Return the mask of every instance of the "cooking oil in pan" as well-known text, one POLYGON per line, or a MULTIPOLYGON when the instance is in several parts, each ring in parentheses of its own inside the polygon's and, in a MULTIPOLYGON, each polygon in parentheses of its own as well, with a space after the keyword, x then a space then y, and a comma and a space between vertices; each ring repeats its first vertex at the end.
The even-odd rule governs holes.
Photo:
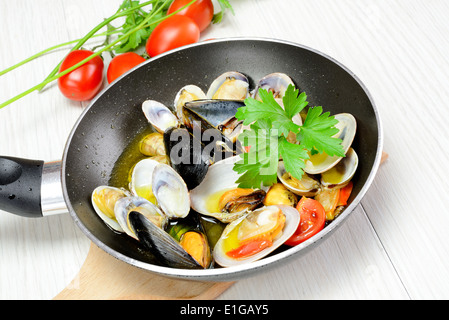
POLYGON ((149 134, 153 133, 155 131, 149 126, 136 136, 132 141, 125 149, 115 164, 110 177, 109 185, 114 187, 121 188, 129 189, 129 184, 132 170, 137 163, 142 160, 148 158, 140 152, 140 142, 149 134))

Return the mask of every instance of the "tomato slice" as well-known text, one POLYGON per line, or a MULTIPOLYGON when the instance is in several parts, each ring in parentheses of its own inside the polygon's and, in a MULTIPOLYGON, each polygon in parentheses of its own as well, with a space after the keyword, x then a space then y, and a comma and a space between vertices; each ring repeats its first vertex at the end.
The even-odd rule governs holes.
POLYGON ((291 246, 295 246, 301 243, 310 238, 316 234, 324 228, 326 216, 325 211, 322 205, 317 201, 313 199, 309 198, 303 197, 296 207, 300 214, 300 224, 297 229, 293 236, 288 239, 284 244, 291 246))
POLYGON ((272 241, 268 239, 258 239, 260 240, 250 241, 242 245, 241 246, 226 253, 229 257, 236 259, 241 259, 249 257, 255 254, 260 252, 266 248, 270 247, 272 245, 272 241))

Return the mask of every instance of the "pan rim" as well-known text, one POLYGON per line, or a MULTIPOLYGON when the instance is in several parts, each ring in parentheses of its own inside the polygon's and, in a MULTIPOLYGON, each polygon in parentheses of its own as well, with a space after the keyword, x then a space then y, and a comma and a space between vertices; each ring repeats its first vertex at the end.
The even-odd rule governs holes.
POLYGON ((331 234, 340 226, 359 204, 371 186, 380 165, 383 148, 383 127, 379 112, 371 94, 363 82, 348 68, 340 62, 328 55, 318 50, 301 44, 286 40, 263 37, 227 37, 200 42, 172 50, 150 59, 121 76, 108 86, 92 100, 82 113, 72 129, 65 145, 62 162, 61 178, 64 198, 69 212, 76 224, 89 239, 102 250, 116 258, 138 268, 164 276, 186 280, 205 281, 227 281, 236 280, 249 275, 249 273, 256 274, 256 270, 271 268, 283 261, 289 261, 300 256, 298 252, 310 250, 331 234), (358 83, 365 93, 371 104, 375 115, 378 131, 378 145, 373 166, 365 183, 357 196, 338 219, 312 238, 299 245, 252 263, 233 267, 202 270, 191 270, 177 269, 150 264, 129 257, 109 247, 94 235, 80 220, 71 203, 67 189, 66 168, 68 153, 73 138, 81 122, 97 100, 113 87, 115 83, 137 69, 147 64, 171 54, 194 47, 230 41, 251 41, 268 42, 292 46, 307 50, 323 57, 336 64, 345 71, 358 83))

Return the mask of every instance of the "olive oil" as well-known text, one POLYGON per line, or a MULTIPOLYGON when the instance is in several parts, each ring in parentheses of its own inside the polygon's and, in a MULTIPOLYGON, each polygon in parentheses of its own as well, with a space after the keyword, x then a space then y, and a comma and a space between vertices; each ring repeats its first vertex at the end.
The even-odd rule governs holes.
POLYGON ((132 140, 132 142, 128 145, 120 156, 113 169, 109 181, 109 185, 119 188, 124 188, 129 190, 129 184, 132 170, 137 163, 142 160, 149 157, 143 155, 140 151, 140 143, 146 136, 155 131, 149 126, 148 126, 132 140))

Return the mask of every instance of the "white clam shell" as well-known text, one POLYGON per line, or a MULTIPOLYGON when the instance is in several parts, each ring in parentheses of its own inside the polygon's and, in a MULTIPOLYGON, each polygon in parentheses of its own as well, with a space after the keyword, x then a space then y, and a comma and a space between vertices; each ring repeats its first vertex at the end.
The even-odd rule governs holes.
MULTIPOLYGON (((280 205, 278 206, 282 211, 286 218, 285 225, 281 235, 274 240, 272 245, 258 253, 244 259, 234 259, 228 256, 224 251, 224 242, 226 238, 247 216, 246 215, 228 225, 223 232, 223 233, 214 248, 213 255, 215 262, 224 267, 230 267, 253 262, 265 257, 287 241, 296 231, 300 222, 300 216, 298 211, 294 208, 289 206, 280 205)), ((271 207, 264 207, 257 210, 263 210, 271 207)))
POLYGON ((143 198, 139 197, 127 197, 119 200, 116 204, 114 209, 117 221, 126 234, 133 238, 138 239, 128 224, 128 214, 136 208, 139 207, 139 212, 149 219, 151 215, 156 215, 163 216, 163 213, 157 207, 147 200, 143 198))
POLYGON ((183 118, 183 111, 182 109, 185 103, 189 102, 196 100, 201 100, 206 99, 206 95, 203 91, 202 89, 195 85, 188 85, 180 89, 176 96, 174 101, 174 105, 176 109, 176 114, 179 120, 183 118), (188 93, 189 98, 186 97, 185 93, 188 93), (194 96, 194 100, 190 99, 193 98, 194 96))
POLYGON ((229 190, 237 188, 238 184, 235 182, 239 179, 240 175, 233 170, 234 164, 241 159, 239 156, 234 156, 220 161, 210 166, 208 171, 204 179, 201 184, 190 192, 191 206, 194 210, 201 214, 214 217, 225 223, 230 222, 238 218, 247 212, 246 210, 240 212, 229 214, 230 213, 212 212, 208 209, 208 200, 214 195, 221 191, 229 190))
POLYGON ((171 110, 161 103, 153 100, 146 100, 142 105, 142 110, 149 123, 160 133, 164 133, 168 129, 172 127, 179 127, 179 121, 177 117, 171 112, 171 110))
POLYGON ((153 171, 160 163, 154 160, 150 159, 145 159, 138 162, 133 169, 132 176, 129 188, 134 195, 145 198, 150 201, 153 200, 148 198, 148 191, 152 191, 152 181, 153 171))
POLYGON ((159 164, 154 169, 152 177, 152 190, 159 206, 167 217, 172 218, 184 218, 190 213, 190 201, 189 192, 186 184, 180 175, 170 166, 163 164, 159 164))
POLYGON ((346 154, 346 157, 340 161, 337 165, 333 167, 329 170, 321 174, 321 184, 326 187, 337 186, 342 186, 348 183, 353 177, 357 169, 359 160, 357 155, 354 149, 350 148, 346 154))
POLYGON ((116 220, 112 219, 102 212, 102 211, 98 206, 95 200, 94 201, 94 196, 95 194, 100 192, 105 189, 110 189, 117 192, 121 194, 126 198, 127 194, 124 190, 118 188, 107 186, 98 186, 93 192, 91 197, 91 201, 94 209, 98 216, 110 227, 114 230, 118 232, 123 233, 124 231, 116 220))
MULTIPOLYGON (((351 146, 355 136, 357 128, 357 123, 355 118, 350 114, 346 113, 343 113, 335 115, 335 119, 339 121, 335 126, 340 131, 333 137, 337 138, 342 139, 342 144, 345 154, 351 146)), ((309 174, 319 174, 324 172, 328 170, 334 166, 343 159, 343 157, 333 156, 325 156, 325 159, 321 158, 320 161, 314 163, 311 159, 305 161, 306 165, 304 171, 309 174)), ((316 157, 320 157, 323 155, 319 155, 316 157)))
POLYGON ((222 99, 237 100, 241 99, 242 100, 246 99, 249 95, 249 81, 246 76, 241 73, 235 71, 231 71, 225 73, 221 75, 213 81, 207 93, 207 99, 222 99), (232 90, 226 90, 226 93, 220 94, 219 96, 215 96, 217 92, 227 79, 236 79, 232 85, 233 86, 232 90), (240 94, 236 95, 237 91, 238 93, 245 92, 247 93, 242 95, 244 96, 240 96, 240 94))

